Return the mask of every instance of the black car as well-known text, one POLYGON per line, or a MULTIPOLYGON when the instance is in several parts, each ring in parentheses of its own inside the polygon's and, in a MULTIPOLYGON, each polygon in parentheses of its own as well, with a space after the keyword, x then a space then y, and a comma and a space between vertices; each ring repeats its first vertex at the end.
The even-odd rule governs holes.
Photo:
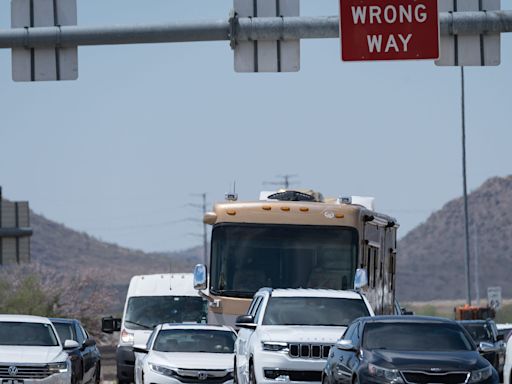
POLYGON ((459 322, 466 329, 473 339, 476 344, 480 346, 480 342, 489 344, 485 350, 481 350, 481 354, 493 365, 500 375, 502 377, 505 360, 506 346, 503 336, 499 334, 497 327, 494 321, 489 319, 490 320, 464 320, 459 322))
POLYGON ((322 375, 322 384, 357 384, 374 383, 407 384, 415 383, 422 384, 433 383, 442 384, 475 383, 499 384, 498 374, 489 362, 480 355, 476 346, 462 326, 451 320, 437 318, 414 316, 378 316, 357 319, 349 325, 343 336, 331 350, 322 375))
POLYGON ((79 348, 65 351, 69 354, 72 364, 72 375, 71 384, 82 384, 91 383, 96 384, 100 383, 101 369, 101 355, 97 347, 95 340, 91 338, 78 320, 71 319, 50 318, 57 332, 60 340, 74 340, 78 342, 79 348))

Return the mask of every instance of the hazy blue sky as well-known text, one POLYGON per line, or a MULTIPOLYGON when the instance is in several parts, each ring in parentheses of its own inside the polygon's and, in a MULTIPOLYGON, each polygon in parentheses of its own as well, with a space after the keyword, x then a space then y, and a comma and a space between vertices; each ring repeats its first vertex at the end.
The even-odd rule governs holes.
MULTIPOLYGON (((192 193, 207 192, 209 202, 222 199, 235 178, 240 199, 256 199, 266 180, 275 180, 275 175, 286 173, 298 174, 299 186, 317 189, 328 195, 375 195, 378 209, 399 218, 402 236, 449 200, 461 194, 460 87, 459 68, 438 68, 431 62, 341 63, 338 39, 302 41, 301 46, 301 72, 290 74, 235 74, 232 55, 228 42, 89 47, 79 49, 79 81, 54 83, 14 83, 11 79, 10 51, 0 50, 0 181, 6 198, 30 201, 32 209, 52 219, 105 240, 149 251, 182 249, 199 243, 201 214, 186 204, 200 202, 192 193), (177 220, 196 217, 198 222, 177 220)), ((512 38, 511 33, 502 36, 502 66, 467 69, 468 182, 471 190, 491 176, 511 174, 512 38)), ((129 24, 198 19, 226 18, 233 2, 225 0, 79 0, 79 25, 129 24)), ((338 11, 337 0, 302 0, 301 15, 335 15, 338 11)), ((0 1, 0 28, 10 28, 9 0, 0 1)), ((502 9, 512 9, 512 1, 502 0, 502 9)))

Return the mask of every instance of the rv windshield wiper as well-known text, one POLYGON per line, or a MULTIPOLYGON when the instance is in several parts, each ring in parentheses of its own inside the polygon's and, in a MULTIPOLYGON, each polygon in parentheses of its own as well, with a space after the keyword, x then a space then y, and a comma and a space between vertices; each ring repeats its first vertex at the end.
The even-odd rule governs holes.
POLYGON ((139 326, 146 329, 151 330, 154 328, 143 324, 128 320, 125 320, 125 323, 129 323, 134 325, 139 326))
POLYGON ((219 290, 215 290, 211 289, 210 292, 216 295, 225 295, 230 296, 245 297, 252 298, 254 294, 255 293, 233 290, 225 290, 223 289, 219 290))

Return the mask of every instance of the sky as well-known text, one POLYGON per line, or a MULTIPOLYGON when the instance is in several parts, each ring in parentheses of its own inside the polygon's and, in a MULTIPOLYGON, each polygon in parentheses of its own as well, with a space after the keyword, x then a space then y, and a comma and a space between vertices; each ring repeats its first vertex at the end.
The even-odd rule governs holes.
MULTIPOLYGON (((374 196, 377 210, 399 218, 401 237, 450 200, 462 194, 460 84, 460 68, 436 67, 432 61, 349 63, 341 61, 339 39, 318 39, 301 41, 301 69, 299 73, 243 74, 233 72, 233 55, 228 42, 189 43, 87 47, 79 47, 79 81, 65 82, 14 83, 11 79, 11 51, 0 49, 0 184, 5 198, 28 201, 35 212, 103 240, 146 251, 181 250, 201 243, 201 210, 192 205, 202 203, 198 194, 206 193, 209 207, 229 192, 234 181, 241 200, 257 199, 261 190, 269 190, 264 181, 279 181, 278 175, 293 174, 296 188, 313 188, 328 196, 351 195, 374 196)), ((466 68, 466 104, 468 188, 473 190, 490 177, 512 175, 512 128, 510 120, 512 73, 512 33, 502 34, 502 63, 499 67, 466 68)), ((78 0, 78 22, 79 26, 141 24, 179 20, 226 19, 233 3, 225 0, 78 0)), ((301 0, 301 15, 337 15, 337 0, 301 0)), ((0 29, 10 28, 10 6, 8 0, 0 0, 0 29)), ((502 0, 502 9, 512 9, 512 1, 502 0)))

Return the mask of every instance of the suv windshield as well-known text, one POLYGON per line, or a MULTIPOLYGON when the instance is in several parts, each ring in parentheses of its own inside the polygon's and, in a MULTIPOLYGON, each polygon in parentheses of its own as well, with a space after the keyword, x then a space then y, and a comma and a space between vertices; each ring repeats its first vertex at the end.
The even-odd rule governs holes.
POLYGON ((379 349, 387 349, 401 351, 470 351, 475 349, 459 325, 436 323, 367 323, 364 329, 363 342, 363 347, 368 350, 379 349))
POLYGON ((212 234, 211 291, 215 293, 229 296, 250 297, 261 287, 284 288, 315 288, 348 289, 352 287, 357 261, 357 232, 350 228, 329 226, 238 224, 220 224, 214 227, 212 234))
POLYGON ((152 350, 164 352, 195 352, 218 353, 234 353, 234 343, 236 339, 236 335, 232 331, 209 330, 187 329, 178 329, 174 330, 163 330, 159 332, 152 350))
POLYGON ((468 332, 476 343, 483 342, 494 342, 492 332, 489 328, 486 323, 461 323, 468 332))
POLYGON ((207 303, 202 297, 182 296, 143 296, 139 297, 131 297, 128 301, 124 322, 125 327, 129 329, 152 329, 157 325, 163 323, 177 323, 190 322, 197 323, 206 322, 207 303))
POLYGON ((263 320, 263 325, 291 325, 330 326, 346 326, 356 318, 361 317, 368 316, 369 313, 364 301, 360 299, 326 298, 320 297, 272 297, 269 302, 263 320))
POLYGON ((13 346, 37 346, 54 347, 59 346, 57 338, 50 324, 38 323, 12 322, 0 322, 0 345, 13 346))

